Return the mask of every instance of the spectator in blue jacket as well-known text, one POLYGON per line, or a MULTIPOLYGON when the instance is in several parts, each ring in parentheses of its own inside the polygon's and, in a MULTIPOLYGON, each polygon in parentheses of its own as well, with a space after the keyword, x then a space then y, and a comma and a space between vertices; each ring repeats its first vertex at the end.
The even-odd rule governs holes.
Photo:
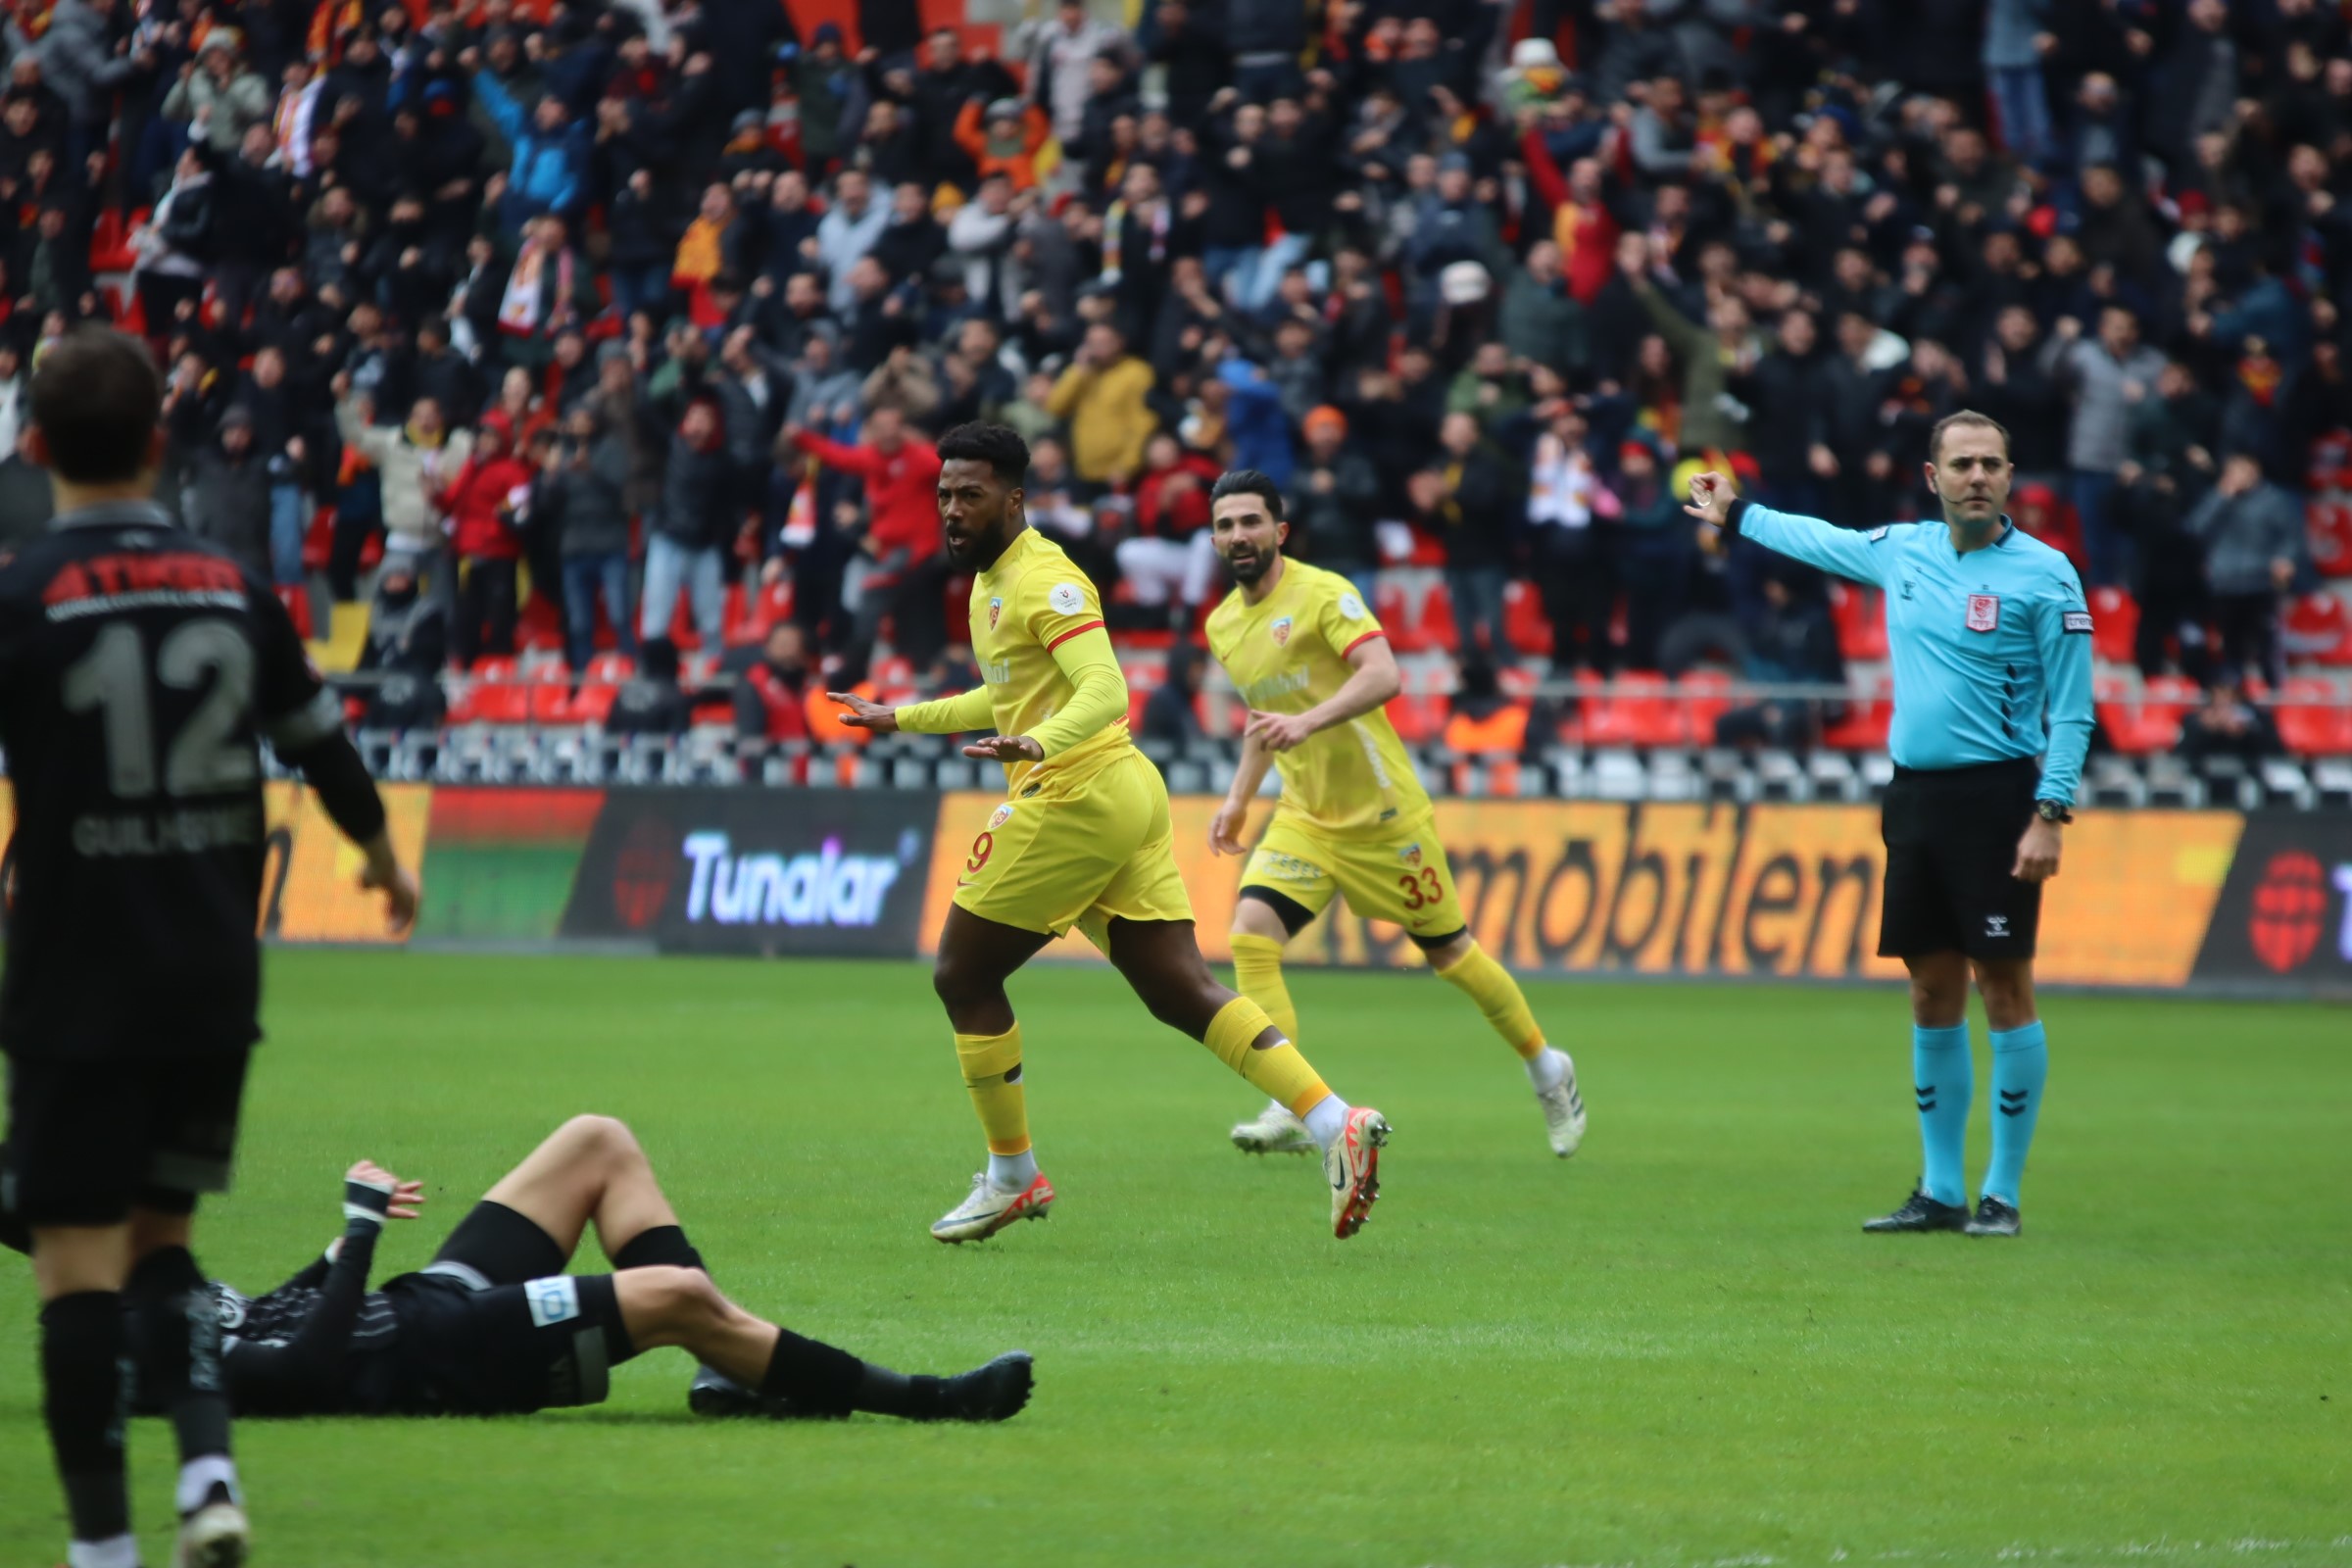
POLYGON ((496 75, 485 70, 474 74, 475 90, 513 149, 513 160, 500 212, 501 224, 510 231, 518 231, 529 220, 551 214, 571 218, 582 204, 587 148, 560 99, 551 93, 541 97, 527 122, 522 108, 496 75))

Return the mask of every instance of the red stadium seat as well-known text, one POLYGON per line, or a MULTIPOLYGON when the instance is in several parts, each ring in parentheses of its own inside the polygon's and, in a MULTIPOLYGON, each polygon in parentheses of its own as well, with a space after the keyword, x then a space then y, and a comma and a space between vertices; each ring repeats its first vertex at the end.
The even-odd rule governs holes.
POLYGON ((1404 695, 1391 700, 1386 710, 1400 739, 1409 744, 1422 744, 1430 741, 1443 732, 1447 715, 1445 698, 1433 695, 1404 695))
POLYGON ((2179 743, 2181 717, 2197 705, 2198 690, 2194 683, 2175 675, 2151 678, 2135 697, 2121 680, 2101 679, 2096 684, 2096 715, 2118 751, 2132 756, 2170 751, 2179 743))
POLYGON ((2311 661, 2328 664, 2352 664, 2352 611, 2341 596, 2325 590, 2297 597, 2290 609, 2281 629, 2284 652, 2290 660, 2311 661))
POLYGON ((2275 714, 2281 739, 2290 750, 2302 756, 2352 756, 2352 705, 2347 705, 2346 694, 2332 682, 2320 677, 2297 677, 2283 683, 2275 714))
POLYGON ((453 725, 475 724, 524 724, 531 721, 534 687, 508 681, 484 681, 475 683, 451 706, 447 721, 453 725))
POLYGON ((2352 576, 2352 506, 2341 500, 2315 500, 2307 505, 2307 533, 2315 566, 2322 575, 2333 577, 2352 576))
POLYGON ((1549 657, 1553 648, 1553 633, 1543 607, 1540 595, 1533 585, 1514 578, 1506 584, 1504 600, 1504 635, 1510 646, 1524 657, 1549 657))
POLYGON ((513 656, 494 655, 477 658, 467 672, 480 683, 501 683, 514 680, 517 676, 517 660, 513 656))
POLYGON ((1668 747, 1686 744, 1691 735, 1684 710, 1671 697, 1671 689, 1664 677, 1653 672, 1629 672, 1616 678, 1616 695, 1585 699, 1584 729, 1586 744, 1595 746, 1668 747))
POLYGON ((1717 719, 1734 706, 1731 674, 1720 670, 1694 670, 1683 675, 1677 688, 1682 695, 1686 725, 1691 741, 1702 744, 1712 742, 1717 719))
POLYGON ((1822 742, 1833 749, 1870 752, 1886 750, 1888 740, 1892 709, 1892 683, 1890 677, 1882 675, 1873 679, 1867 688, 1848 701, 1843 718, 1826 728, 1822 742))
POLYGON ((1875 662, 1887 658, 1883 594, 1835 579, 1829 585, 1831 607, 1842 657, 1856 662, 1875 662))
POLYGON ((2133 661, 2139 611, 2135 601, 2127 590, 2115 587, 2100 587, 2090 591, 2088 602, 2093 617, 2093 653, 2098 660, 2127 664, 2133 661))
POLYGON ((585 678, 593 682, 615 685, 634 677, 635 662, 630 656, 615 653, 593 655, 585 672, 585 678))

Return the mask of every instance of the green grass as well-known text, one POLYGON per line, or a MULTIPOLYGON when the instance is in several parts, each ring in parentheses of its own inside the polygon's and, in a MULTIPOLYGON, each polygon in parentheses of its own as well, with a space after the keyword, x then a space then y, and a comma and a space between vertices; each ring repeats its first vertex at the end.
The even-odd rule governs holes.
MULTIPOLYGON (((750 1307, 900 1367, 951 1370, 1016 1345, 1039 1358, 1034 1405, 1004 1429, 920 1429, 874 1418, 814 1428, 694 1424, 683 1411, 684 1357, 662 1351, 621 1369, 609 1406, 509 1421, 248 1423, 237 1438, 268 1565, 1068 1564, 1492 1564, 2352 1562, 2351 1013, 2324 1008, 2071 998, 2051 1002, 2054 1066, 2018 1243, 1863 1238, 1855 1222, 1900 1198, 1917 1157, 1901 1000, 1885 991, 1536 985, 1538 1014, 1577 1054, 1593 1126, 1577 1161, 1552 1161, 1517 1065, 1455 994, 1425 976, 1299 975, 1306 1049, 1344 1094, 1382 1105, 1397 1127, 1379 1207, 1361 1239, 1336 1245, 1310 1162, 1242 1158, 1221 1135, 1254 1101, 1198 1048, 1150 1024, 1106 971, 1042 968, 1018 980, 1041 1152, 1063 1197, 1054 1218, 981 1247, 940 1248, 923 1228, 962 1194, 979 1142, 924 975, 911 965, 278 954, 270 960, 270 1032, 250 1092, 239 1193, 208 1210, 200 1254, 221 1276, 259 1289, 295 1268, 338 1228, 336 1175, 362 1153, 431 1184, 428 1220, 388 1237, 378 1266, 412 1268, 483 1187, 566 1113, 595 1108, 632 1121, 722 1285, 750 1307)), ((0 1284, 0 1565, 54 1562, 63 1544, 37 1413, 29 1283, 16 1268, 0 1284)), ((168 1559, 169 1436, 143 1421, 131 1440, 150 1562, 168 1559)))

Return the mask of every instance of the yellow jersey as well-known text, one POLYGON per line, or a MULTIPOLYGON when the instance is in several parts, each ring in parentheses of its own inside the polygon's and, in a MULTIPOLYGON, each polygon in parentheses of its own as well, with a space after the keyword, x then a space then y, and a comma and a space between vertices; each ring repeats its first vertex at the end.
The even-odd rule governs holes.
MULTIPOLYGON (((1053 650, 1080 634, 1104 626, 1099 596, 1090 579, 1055 543, 1034 528, 1024 528, 990 567, 975 577, 970 596, 969 618, 974 658, 979 666, 997 732, 1006 736, 1033 735, 1072 700, 1076 687, 1055 662, 1053 650)), ((1017 791, 1030 771, 1043 768, 1064 779, 1082 778, 1134 749, 1123 710, 1115 720, 1041 763, 1022 761, 1006 764, 1008 791, 1017 791)))
MULTIPOLYGON (((1247 704, 1253 710, 1278 713, 1301 713, 1335 695, 1353 673, 1346 658, 1358 644, 1386 633, 1347 577, 1285 558, 1277 584, 1261 603, 1250 605, 1238 587, 1212 612, 1205 627, 1210 649, 1247 704)), ((1328 832, 1356 832, 1419 820, 1434 808, 1384 710, 1375 710, 1326 729, 1273 760, 1283 782, 1278 810, 1328 832)))

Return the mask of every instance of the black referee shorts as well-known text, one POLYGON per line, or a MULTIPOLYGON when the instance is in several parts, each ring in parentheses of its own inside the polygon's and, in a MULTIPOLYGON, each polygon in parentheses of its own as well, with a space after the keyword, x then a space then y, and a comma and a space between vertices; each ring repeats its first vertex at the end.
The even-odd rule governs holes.
POLYGON ((25 1227, 105 1226, 126 1222, 134 1206, 169 1214, 192 1213, 199 1194, 225 1192, 229 1184, 250 1050, 242 1049, 157 1057, 74 1058, 9 1056, 7 1163, 0 1170, 0 1208, 25 1227))
POLYGON ((1919 770, 1898 767, 1884 799, 1882 828, 1886 857, 1879 956, 1909 958, 1940 952, 1961 952, 1973 958, 2031 958, 2035 951, 2042 888, 2012 877, 2020 838, 2033 818, 2040 766, 2033 758, 1948 769, 1919 770))

